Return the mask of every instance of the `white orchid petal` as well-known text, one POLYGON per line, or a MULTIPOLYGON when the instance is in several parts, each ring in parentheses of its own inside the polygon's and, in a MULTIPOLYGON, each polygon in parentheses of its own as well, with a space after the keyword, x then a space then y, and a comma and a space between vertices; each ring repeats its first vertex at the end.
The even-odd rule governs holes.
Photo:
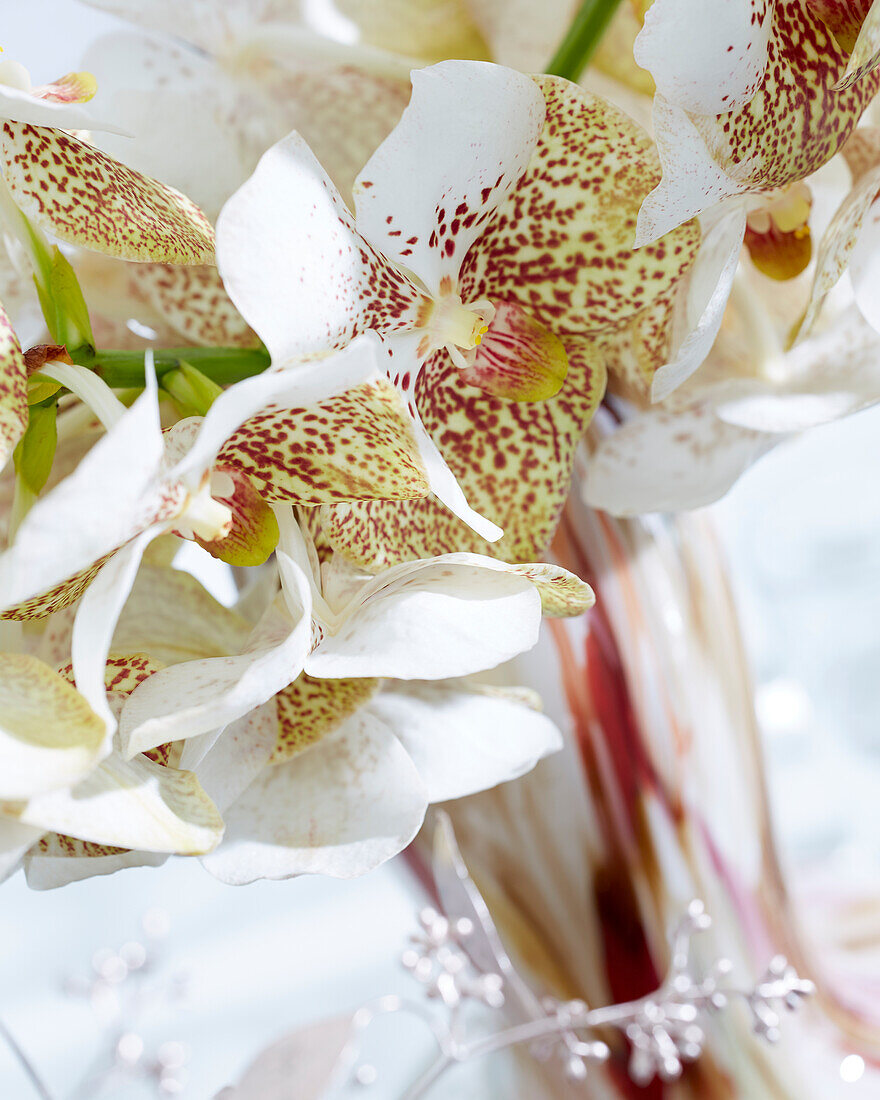
POLYGON ((688 290, 687 309, 688 333, 671 360, 655 372, 651 392, 653 402, 663 400, 696 371, 708 356, 720 328, 737 269, 746 225, 746 211, 738 206, 720 216, 705 234, 692 273, 688 290))
POLYGON ((240 654, 187 662, 157 672, 132 693, 120 715, 119 734, 124 753, 130 756, 169 741, 192 737, 225 726, 266 702, 300 673, 311 642, 311 598, 308 579, 284 551, 279 549, 276 558, 286 587, 295 593, 303 608, 303 613, 276 643, 240 654))
POLYGON ((0 882, 4 881, 18 869, 23 857, 34 844, 38 841, 43 833, 41 828, 22 824, 16 821, 4 820, 0 817, 0 882))
POLYGON ((93 116, 88 108, 77 102, 66 103, 40 98, 26 91, 0 83, 0 118, 35 126, 49 127, 63 130, 84 129, 126 135, 127 131, 111 123, 105 123, 93 116))
POLYGON ((583 499, 592 507, 620 516, 698 508, 720 499, 748 467, 782 438, 725 424, 715 414, 711 402, 695 401, 692 406, 671 410, 658 407, 645 412, 624 424, 601 443, 590 459, 583 487, 583 499))
POLYGON ((30 799, 16 815, 21 822, 98 843, 133 849, 184 854, 201 854, 213 848, 223 834, 223 821, 192 773, 162 766, 144 757, 125 762, 115 753, 97 767, 87 778, 72 788, 52 792, 30 799))
POLYGON ((440 679, 485 670, 531 648, 537 640, 541 614, 540 597, 530 581, 518 575, 483 566, 478 556, 460 555, 464 562, 441 558, 394 567, 377 578, 382 587, 349 613, 336 633, 327 636, 305 662, 304 669, 310 675, 323 678, 390 676, 400 679, 440 679))
POLYGON ((399 124, 368 161, 354 187, 358 229, 380 252, 416 273, 433 295, 439 293, 444 276, 455 283, 463 258, 495 210, 515 186, 529 162, 544 121, 545 105, 541 92, 529 77, 501 66, 471 61, 448 61, 412 73, 413 96, 399 124))
POLYGON ((773 0, 727 0, 723 3, 712 3, 705 0, 655 0, 645 15, 644 27, 635 41, 634 55, 638 64, 653 76, 659 94, 671 103, 695 113, 713 115, 730 111, 747 103, 757 90, 767 67, 773 0))
POLYGON ((358 331, 394 323, 395 315, 421 296, 402 276, 397 276, 356 231, 352 217, 331 181, 300 136, 295 132, 265 152, 253 174, 222 208, 217 227, 217 263, 229 296, 247 322, 261 337, 277 366, 295 357, 346 345, 358 331))
POLYGON ((849 269, 856 302, 864 318, 876 331, 880 333, 880 202, 875 202, 869 210, 862 224, 858 239, 851 254, 849 269))
POLYGON ((701 212, 724 200, 748 190, 747 174, 743 166, 743 182, 732 178, 713 158, 704 140, 685 111, 657 95, 654 101, 653 119, 657 144, 663 166, 663 179, 645 199, 639 213, 635 243, 637 247, 656 241, 665 234, 701 212))
POLYGON ((151 541, 161 533, 161 528, 153 527, 143 532, 106 562, 82 597, 73 626, 71 647, 74 676, 79 691, 105 723, 104 753, 110 752, 110 740, 116 729, 116 721, 107 701, 105 685, 105 666, 117 620, 132 587, 144 552, 151 541))
POLYGON ((27 884, 30 889, 42 890, 53 889, 92 877, 107 875, 129 867, 156 867, 162 865, 168 857, 166 853, 154 853, 141 851, 119 850, 112 846, 95 846, 67 837, 62 838, 55 834, 49 834, 41 844, 32 848, 23 861, 27 884))
POLYGON ((198 765, 197 774, 203 788, 221 812, 225 812, 267 765, 275 747, 278 735, 278 723, 275 703, 271 700, 225 728, 198 765))
POLYGON ((373 869, 403 849, 417 832, 427 806, 427 795, 415 766, 399 741, 383 723, 362 711, 347 721, 343 727, 288 763, 266 769, 227 812, 224 842, 201 862, 213 876, 230 884, 244 884, 261 878, 282 879, 301 874, 317 873, 348 879, 373 869))
POLYGON ((427 788, 429 801, 436 802, 463 797, 518 777, 530 770, 541 758, 563 747, 561 733, 550 719, 522 704, 498 694, 490 694, 468 689, 466 684, 438 684, 417 682, 410 685, 393 685, 373 698, 366 708, 392 729, 411 757, 427 788))
POLYGON ((11 547, 0 556, 0 607, 12 607, 48 590, 90 566, 134 537, 149 518, 152 497, 150 489, 164 454, 154 378, 148 370, 146 391, 114 426, 82 459, 74 472, 43 497, 29 511, 11 547))

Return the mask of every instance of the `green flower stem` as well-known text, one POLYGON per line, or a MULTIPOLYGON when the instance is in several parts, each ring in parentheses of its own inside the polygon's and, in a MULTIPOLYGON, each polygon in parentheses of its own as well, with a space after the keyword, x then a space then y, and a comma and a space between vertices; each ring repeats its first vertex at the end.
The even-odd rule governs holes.
POLYGON ((621 0, 584 0, 569 30, 546 69, 547 74, 556 75, 577 82, 596 50, 621 0))
MULTIPOLYGON (((261 373, 269 366, 270 358, 266 348, 233 348, 183 347, 166 349, 154 349, 153 355, 157 377, 161 379, 163 375, 186 364, 196 367, 199 372, 221 387, 261 373)), ((87 348, 82 348, 70 353, 74 361, 93 370, 112 388, 143 388, 145 384, 145 357, 143 351, 114 350, 101 350, 94 352, 87 348)))

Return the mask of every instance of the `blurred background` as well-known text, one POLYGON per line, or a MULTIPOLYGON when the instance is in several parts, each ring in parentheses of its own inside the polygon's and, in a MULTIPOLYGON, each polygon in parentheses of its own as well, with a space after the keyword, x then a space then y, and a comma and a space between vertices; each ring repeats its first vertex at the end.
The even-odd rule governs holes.
MULTIPOLYGON (((31 892, 20 874, 1 888, 0 1017, 38 1067, 54 1095, 65 1098, 174 1095, 205 1100, 236 1078, 259 1049, 294 1026, 347 1010, 380 994, 411 991, 397 961, 423 897, 399 860, 354 883, 307 879, 234 888, 216 882, 196 864, 179 859, 156 869, 132 870, 47 893, 31 892), (105 1081, 102 1093, 91 1074, 111 1062, 119 1049, 136 1065, 164 1065, 143 1082, 134 1074, 105 1081), (108 1029, 119 998, 130 998, 134 1036, 108 1029), (119 983, 126 964, 143 976, 119 983)), ((880 866, 877 795, 880 784, 880 499, 875 478, 880 465, 880 409, 873 409, 778 447, 745 476, 723 502, 709 509, 725 546, 754 673, 776 831, 794 890, 808 894, 824 882, 876 880, 880 866)), ((119 25, 113 17, 89 10, 72 0, 0 0, 4 54, 25 64, 38 83, 75 68, 94 36, 119 25)), ((34 1095, 11 1053, 0 1043, 0 1096, 14 1100, 34 1095)), ((368 1095, 391 1100, 406 1065, 379 1080, 368 1095)), ((405 1061, 418 1066, 422 1053, 415 1037, 405 1061)), ((400 1031, 384 1040, 400 1049, 400 1031)))

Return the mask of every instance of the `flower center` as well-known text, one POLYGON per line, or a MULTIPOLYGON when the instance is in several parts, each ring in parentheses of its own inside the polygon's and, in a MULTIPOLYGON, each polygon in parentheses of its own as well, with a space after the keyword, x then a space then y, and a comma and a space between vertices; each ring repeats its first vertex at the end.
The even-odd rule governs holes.
POLYGON ((215 499, 215 496, 231 496, 234 492, 234 485, 228 475, 221 473, 214 473, 211 477, 203 479, 195 491, 191 491, 174 529, 181 537, 191 539, 197 537, 205 541, 211 542, 225 537, 230 531, 233 517, 232 512, 228 506, 215 499))
POLYGON ((419 326, 425 330, 425 337, 419 347, 420 354, 426 355, 445 347, 457 368, 466 369, 473 364, 474 355, 468 356, 462 353, 473 352, 487 332, 495 314, 495 308, 489 301, 484 299, 464 304, 460 295, 449 293, 437 299, 428 300, 419 319, 419 326))

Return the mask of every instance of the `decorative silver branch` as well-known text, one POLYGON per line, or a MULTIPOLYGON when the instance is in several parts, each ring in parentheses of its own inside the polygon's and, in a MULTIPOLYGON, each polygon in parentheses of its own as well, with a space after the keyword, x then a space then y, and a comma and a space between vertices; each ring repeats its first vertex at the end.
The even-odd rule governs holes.
MULTIPOLYGON (((685 1065, 698 1059, 705 1049, 707 1017, 726 1009, 734 999, 746 1003, 753 1017, 755 1034, 770 1042, 778 1040, 781 1010, 793 1010, 815 990, 783 957, 776 957, 754 987, 734 984, 730 960, 719 959, 704 972, 693 958, 693 938, 712 926, 702 902, 694 900, 672 934, 670 968, 662 985, 654 993, 632 1002, 592 1009, 582 1001, 560 1001, 551 997, 537 998, 517 972, 503 948, 485 901, 478 892, 459 853, 449 819, 441 813, 435 836, 434 875, 445 913, 425 908, 418 916, 420 928, 401 958, 404 966, 425 989, 427 997, 440 1003, 446 1015, 433 1026, 440 1056, 405 1094, 404 1100, 420 1100, 450 1066, 515 1045, 528 1044, 531 1055, 542 1062, 559 1056, 571 1081, 585 1080, 590 1066, 607 1061, 612 1053, 607 1043, 595 1037, 596 1030, 614 1028, 625 1037, 629 1050, 628 1073, 641 1086, 656 1077, 669 1082, 681 1076, 685 1065), (461 1010, 470 1001, 507 1012, 520 1022, 486 1036, 469 1040, 461 1010)), ((402 1001, 399 1011, 409 1011, 402 1001)))

